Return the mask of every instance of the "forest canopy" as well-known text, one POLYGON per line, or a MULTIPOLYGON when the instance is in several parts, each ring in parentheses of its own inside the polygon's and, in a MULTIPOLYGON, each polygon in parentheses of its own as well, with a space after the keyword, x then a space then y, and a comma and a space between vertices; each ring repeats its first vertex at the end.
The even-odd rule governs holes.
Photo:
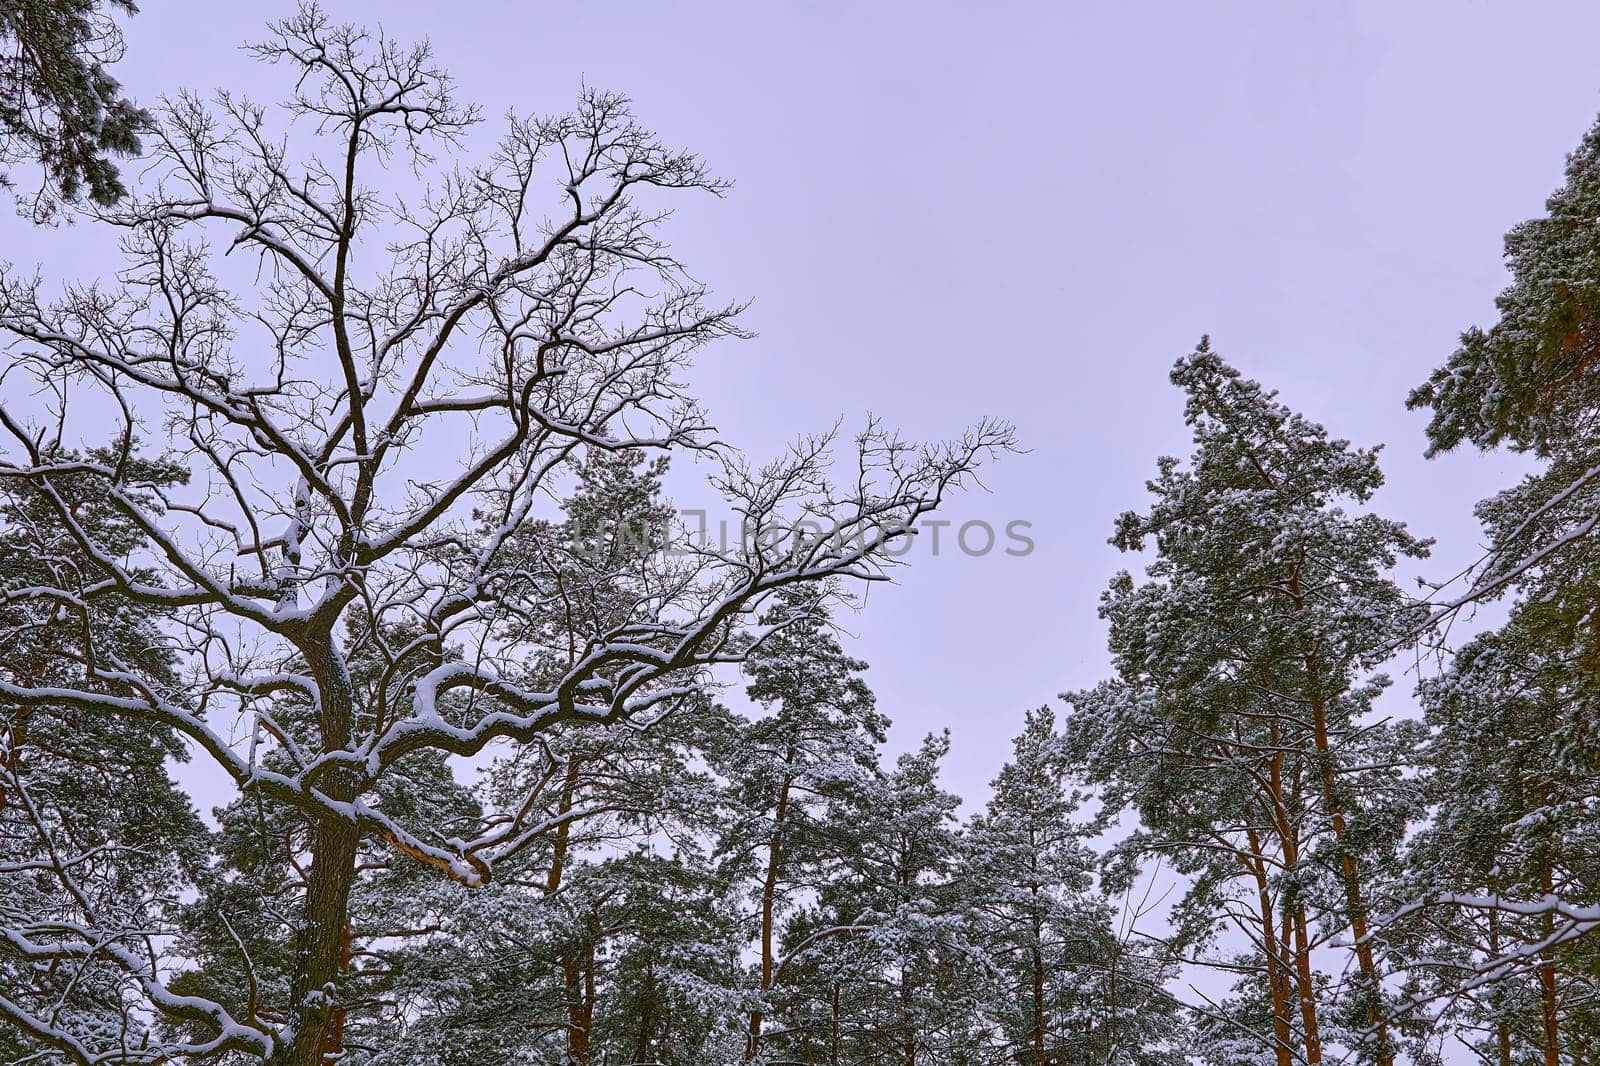
POLYGON ((847 631, 865 589, 909 563, 903 546, 1019 441, 1009 423, 982 419, 947 441, 913 442, 876 420, 803 437, 766 463, 723 441, 688 386, 694 360, 748 337, 743 304, 721 300, 673 251, 674 205, 729 188, 704 160, 643 125, 625 96, 586 87, 568 112, 485 121, 431 51, 302 7, 248 50, 280 80, 283 104, 182 92, 139 111, 106 72, 119 40, 95 4, 0 0, 0 151, 43 162, 74 222, 114 236, 121 258, 93 278, 0 267, 0 1063, 136 1066, 165 1063, 620 1066, 1246 1066, 1371 1063, 1574 1066, 1600 1062, 1600 541, 1600 386, 1600 124, 1574 151, 1545 215, 1511 228, 1498 320, 1473 329, 1405 402, 1427 413, 1430 450, 1514 448, 1535 472, 1477 504, 1486 550, 1458 581, 1423 582, 1435 543, 1383 511, 1381 443, 1351 443, 1241 372, 1204 336, 1169 372, 1183 407, 1184 455, 1152 456, 1142 504, 1104 522, 1129 568, 1108 577, 1098 604, 1110 664, 1102 680, 1028 709, 984 796, 957 796, 945 778, 960 733, 941 728, 902 745, 847 631), (691 463, 755 536, 713 544, 684 528, 667 479, 691 463), (1456 639, 1453 623, 1493 600, 1504 620, 1456 639), (180 782, 199 762, 226 791, 205 797, 180 782), (139 177, 125 182, 109 157, 139 152, 139 177))

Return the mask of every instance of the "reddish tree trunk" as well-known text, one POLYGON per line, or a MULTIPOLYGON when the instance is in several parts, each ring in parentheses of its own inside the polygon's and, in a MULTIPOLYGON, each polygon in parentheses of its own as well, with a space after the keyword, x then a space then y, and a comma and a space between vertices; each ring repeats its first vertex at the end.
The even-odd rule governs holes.
MULTIPOLYGON (((1393 1066, 1394 1054, 1389 1041, 1381 994, 1382 984, 1369 938, 1368 919, 1358 863, 1347 845, 1347 821, 1337 789, 1327 716, 1327 705, 1321 677, 1321 665, 1316 651, 1312 650, 1303 657, 1310 689, 1308 694, 1313 716, 1313 729, 1322 795, 1340 857, 1340 872, 1357 963, 1364 987, 1367 1023, 1377 1043, 1377 1066, 1393 1066)), ((1296 614, 1305 609, 1298 572, 1290 580, 1290 592, 1296 614)))
MULTIPOLYGON (((772 987, 776 967, 775 948, 775 912, 777 892, 781 877, 783 832, 790 799, 791 783, 787 778, 780 788, 774 811, 774 823, 769 845, 766 871, 764 876, 760 904, 760 990, 763 1000, 772 987)), ((746 1061, 753 1060, 760 1051, 765 1012, 759 1005, 749 1016, 746 1061)))
MULTIPOLYGON (((1540 991, 1543 1035, 1542 1052, 1544 1066, 1560 1066, 1561 1054, 1559 997, 1553 951, 1547 948, 1540 952, 1540 963, 1537 969, 1537 978, 1540 991)), ((1541 865, 1541 887, 1546 898, 1554 894, 1553 865, 1546 850, 1541 865)), ((1547 909, 1542 918, 1543 937, 1547 940, 1555 933, 1555 915, 1547 909)), ((1547 803, 1549 797, 1541 796, 1547 803)))
POLYGON ((1282 970, 1267 874, 1258 834, 1252 828, 1247 835, 1252 851, 1251 859, 1247 863, 1256 882, 1268 981, 1273 1015, 1275 1066, 1292 1066, 1292 1034, 1287 976, 1282 970))

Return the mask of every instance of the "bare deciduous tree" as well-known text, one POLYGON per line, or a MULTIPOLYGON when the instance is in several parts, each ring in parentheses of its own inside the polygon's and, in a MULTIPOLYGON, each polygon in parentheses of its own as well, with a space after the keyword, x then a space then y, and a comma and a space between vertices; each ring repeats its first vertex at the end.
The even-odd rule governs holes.
MULTIPOLYGON (((157 724, 178 732, 222 768, 239 789, 294 808, 309 826, 293 984, 285 1011, 241 1010, 169 989, 173 960, 156 957, 147 934, 85 912, 76 922, 10 922, 0 933, 8 949, 44 966, 96 963, 122 973, 130 1017, 163 1020, 131 1050, 104 1032, 78 1032, 0 995, 0 1016, 80 1062, 154 1062, 226 1052, 306 1066, 337 1050, 347 908, 359 842, 373 837, 471 887, 548 826, 529 823, 534 800, 487 812, 478 826, 403 824, 370 801, 377 783, 412 756, 475 757, 495 744, 532 745, 559 724, 653 722, 702 688, 708 667, 741 658, 754 635, 751 621, 779 589, 805 581, 881 577, 881 552, 1011 437, 1007 427, 985 423, 952 445, 911 447, 872 424, 858 439, 858 474, 839 487, 827 478, 829 436, 805 442, 775 464, 752 470, 719 444, 680 384, 688 356, 706 342, 738 334, 736 307, 716 306, 661 242, 662 200, 675 191, 722 189, 694 156, 666 148, 632 120, 624 99, 587 90, 570 116, 515 120, 485 166, 444 168, 432 156, 462 151, 477 111, 458 102, 430 53, 332 24, 308 8, 277 26, 255 54, 291 72, 293 123, 274 132, 266 109, 225 92, 209 103, 184 95, 162 106, 144 191, 96 217, 120 229, 127 262, 115 286, 68 286, 52 296, 35 276, 0 275, 0 327, 10 342, 0 486, 52 516, 83 561, 45 583, 7 583, 3 598, 17 627, 82 617, 81 637, 46 674, 0 673, 0 702, 157 724), (604 627, 513 625, 532 616, 561 618, 561 595, 512 544, 572 460, 593 449, 694 449, 716 460, 729 505, 760 530, 802 520, 825 535, 690 548, 642 573, 609 576, 631 595, 630 609, 604 627), (167 677, 96 642, 92 617, 118 601, 161 613, 179 666, 167 677), (62 485, 89 481, 146 547, 124 555, 80 521, 62 485), (188 487, 140 480, 139 439, 166 436, 193 471, 188 487), (114 445, 98 453, 75 451, 85 416, 103 427, 109 414, 114 445), (375 696, 351 680, 356 653, 387 664, 375 696), (17 409, 32 384, 56 398, 49 418, 17 409), (554 682, 524 683, 532 659, 561 662, 554 682), (421 189, 408 196, 378 186, 409 168, 421 189)), ((46 863, 70 886, 73 856, 46 863)))

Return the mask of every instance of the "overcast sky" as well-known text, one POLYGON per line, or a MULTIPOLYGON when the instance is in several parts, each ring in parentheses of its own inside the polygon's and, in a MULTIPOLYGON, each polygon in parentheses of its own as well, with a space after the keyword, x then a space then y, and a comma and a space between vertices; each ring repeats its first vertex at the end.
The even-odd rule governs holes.
MULTIPOLYGON (((737 183, 726 200, 687 205, 669 232, 680 255, 725 298, 749 298, 756 340, 707 351, 694 382, 726 439, 767 457, 794 435, 872 413, 916 436, 948 435, 983 414, 1013 419, 1029 452, 989 470, 989 491, 964 498, 952 517, 1031 521, 1037 549, 1026 558, 918 552, 897 586, 874 589, 866 613, 847 620, 901 748, 944 724, 956 733, 950 783, 970 795, 994 774, 1025 709, 1104 675, 1106 656, 1096 597, 1121 561, 1105 541, 1117 511, 1140 505, 1157 454, 1188 451, 1168 367, 1205 332, 1226 357, 1344 437, 1387 444, 1382 509, 1441 541, 1437 559, 1413 570, 1443 576, 1472 555, 1479 538, 1470 504, 1514 476, 1514 460, 1468 455, 1425 463, 1421 416, 1403 410, 1404 393, 1447 356, 1460 329, 1491 320, 1504 229, 1538 210, 1600 104, 1600 7, 1590 4, 1171 4, 381 3, 329 0, 335 17, 380 25, 400 40, 426 36, 486 113, 564 111, 583 83, 632 95, 641 119, 737 183)), ((145 0, 118 73, 142 101, 182 87, 231 87, 265 100, 283 96, 283 82, 236 49, 289 7, 145 0)), ((2 257, 84 275, 102 269, 75 234, 44 232, 0 214, 2 257)))

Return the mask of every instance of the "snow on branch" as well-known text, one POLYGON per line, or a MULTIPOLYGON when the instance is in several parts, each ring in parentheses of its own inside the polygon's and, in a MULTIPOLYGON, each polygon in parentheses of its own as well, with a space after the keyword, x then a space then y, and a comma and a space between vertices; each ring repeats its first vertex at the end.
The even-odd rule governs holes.
MULTIPOLYGON (((114 280, 48 287, 37 274, 0 269, 0 328, 10 359, 0 413, 0 484, 7 530, 48 567, 0 590, 0 621, 16 641, 49 630, 37 668, 0 673, 0 702, 42 714, 66 711, 173 730, 216 763, 242 792, 284 805, 315 828, 293 1013, 277 1023, 238 1021, 217 1003, 175 995, 112 919, 37 929, 7 912, 1 936, 27 960, 96 957, 133 978, 144 1010, 210 1034, 151 1055, 241 1053, 308 1063, 330 1024, 320 991, 339 965, 321 907, 351 876, 349 838, 372 838, 469 886, 488 882, 496 859, 540 830, 490 809, 477 830, 403 823, 371 800, 383 776, 424 753, 472 757, 497 744, 531 744, 562 723, 618 724, 655 719, 702 690, 707 669, 745 654, 756 614, 794 583, 883 577, 887 550, 994 455, 1012 447, 1010 427, 987 422, 953 444, 910 445, 873 423, 856 438, 850 478, 833 480, 832 435, 805 441, 778 463, 753 469, 722 443, 682 384, 691 356, 709 342, 741 335, 736 304, 717 303, 673 256, 661 233, 674 195, 724 189, 702 162, 638 125, 625 98, 587 89, 570 115, 511 119, 498 148, 479 164, 461 163, 478 119, 428 53, 341 26, 310 6, 278 25, 254 53, 285 70, 295 89, 284 114, 228 94, 174 97, 160 109, 145 182, 116 209, 93 209, 93 221, 118 233, 125 259, 114 280), (680 452, 714 455, 729 505, 760 527, 815 528, 821 536, 662 555, 645 570, 587 575, 626 603, 605 625, 586 624, 561 597, 529 534, 576 461, 597 451, 680 452), (97 622, 133 611, 152 618, 171 654, 154 666, 97 638, 97 622), (367 653, 379 659, 377 681, 357 680, 367 653)), ((78 1062, 102 1061, 104 1050, 4 999, 4 1016, 78 1062)), ((67 878, 72 861, 45 864, 67 878)))

